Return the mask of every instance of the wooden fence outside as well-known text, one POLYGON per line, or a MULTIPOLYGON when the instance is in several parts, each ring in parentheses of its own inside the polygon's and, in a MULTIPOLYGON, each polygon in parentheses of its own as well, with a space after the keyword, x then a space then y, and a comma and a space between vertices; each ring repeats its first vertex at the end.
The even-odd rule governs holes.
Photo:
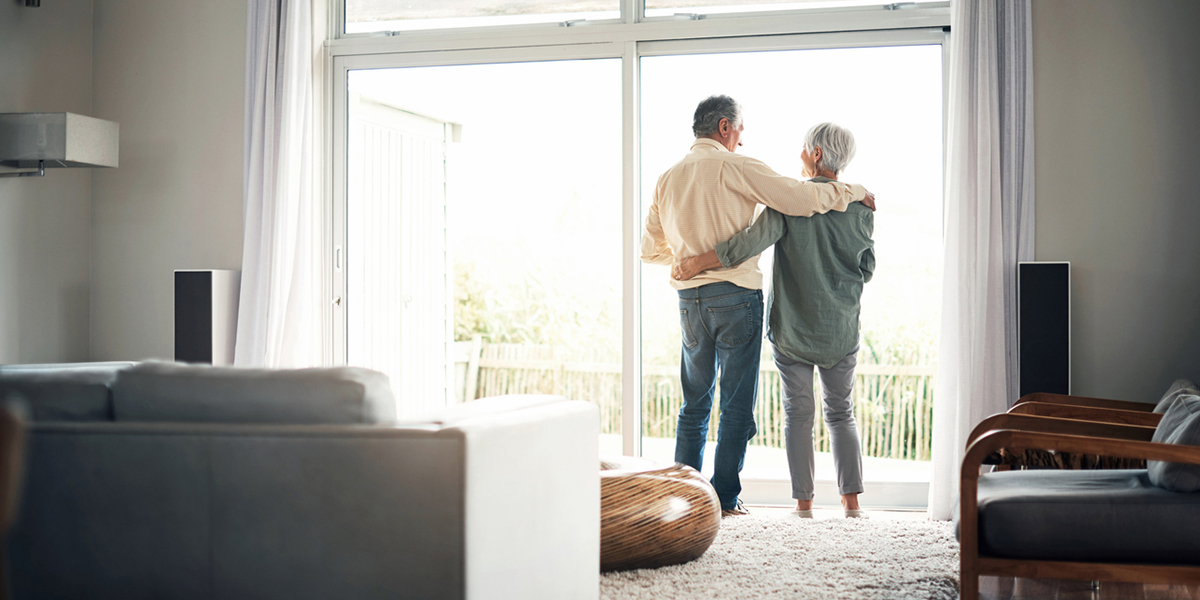
MULTIPOLYGON (((471 399, 504 394, 540 393, 555 394, 596 403, 600 409, 601 433, 621 434, 621 366, 618 361, 594 362, 563 359, 569 350, 530 344, 491 344, 476 342, 458 342, 459 398, 471 399)), ((927 461, 931 455, 932 411, 934 366, 859 364, 856 369, 855 412, 864 456, 927 461)), ((643 370, 643 436, 674 439, 677 416, 683 401, 678 365, 644 365, 643 370)), ((765 360, 760 371, 758 400, 754 412, 759 431, 750 444, 784 448, 782 386, 776 365, 765 360)), ((829 452, 829 437, 818 406, 814 435, 818 451, 829 452)), ((709 440, 715 440, 719 418, 716 400, 709 427, 709 440)), ((814 397, 820 399, 820 381, 814 376, 814 397)))

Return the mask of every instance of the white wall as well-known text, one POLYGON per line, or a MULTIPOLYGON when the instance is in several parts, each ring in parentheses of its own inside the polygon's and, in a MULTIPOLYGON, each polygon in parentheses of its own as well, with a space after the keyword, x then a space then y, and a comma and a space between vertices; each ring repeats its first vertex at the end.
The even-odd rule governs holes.
POLYGON ((102 115, 121 122, 121 168, 96 175, 93 186, 91 358, 95 360, 169 358, 173 357, 173 271, 177 269, 240 269, 242 246, 243 123, 247 4, 245 0, 213 2, 188 0, 97 0, 95 10, 95 108, 102 115))
MULTIPOLYGON (((63 362, 87 360, 89 349, 89 245, 93 169, 50 169, 44 178, 0 178, 0 363, 63 362)), ((0 0, 0 112, 70 112, 110 119, 114 116, 92 110, 92 0, 55 0, 31 9, 13 0, 0 0)))
POLYGON ((1073 390, 1076 394, 1126 399, 1156 400, 1176 377, 1200 380, 1200 177, 1200 27, 1200 3, 1193 0, 1034 0, 1033 5, 1036 151, 1037 259, 1072 261, 1073 390))

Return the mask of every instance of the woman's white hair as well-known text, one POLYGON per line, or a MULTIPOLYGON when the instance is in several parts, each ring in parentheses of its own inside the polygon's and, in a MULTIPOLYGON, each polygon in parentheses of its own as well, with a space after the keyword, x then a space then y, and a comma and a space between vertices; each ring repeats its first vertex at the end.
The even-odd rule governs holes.
POLYGON ((805 137, 805 145, 810 154, 817 148, 821 148, 822 155, 817 167, 839 174, 853 158, 856 151, 856 144, 853 136, 848 130, 833 123, 825 122, 816 125, 809 129, 805 137))

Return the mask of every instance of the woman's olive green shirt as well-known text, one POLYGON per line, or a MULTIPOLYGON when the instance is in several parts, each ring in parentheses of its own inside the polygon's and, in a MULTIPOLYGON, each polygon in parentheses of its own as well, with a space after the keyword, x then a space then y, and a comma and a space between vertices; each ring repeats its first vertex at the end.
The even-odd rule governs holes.
MULTIPOLYGON (((849 205, 845 212, 833 211, 808 217, 786 216, 768 207, 751 226, 715 247, 722 266, 730 267, 758 255, 771 245, 775 244, 771 294, 768 300, 768 337, 779 351, 790 358, 823 367, 831 367, 851 352, 859 342, 860 299, 864 284, 871 279, 875 265, 873 246, 873 211, 858 202, 849 205)), ((827 182, 826 178, 813 178, 812 182, 827 182)))

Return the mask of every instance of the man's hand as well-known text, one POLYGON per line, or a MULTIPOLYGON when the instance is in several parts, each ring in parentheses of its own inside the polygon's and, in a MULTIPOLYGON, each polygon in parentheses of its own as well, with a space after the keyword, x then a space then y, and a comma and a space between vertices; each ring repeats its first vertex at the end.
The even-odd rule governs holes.
POLYGON ((721 267, 722 265, 714 249, 704 254, 685 258, 676 263, 673 268, 672 275, 674 279, 681 281, 689 280, 701 273, 707 270, 721 267))
POLYGON ((876 210, 875 197, 873 193, 867 191, 865 197, 860 202, 865 206, 874 211, 876 210))

